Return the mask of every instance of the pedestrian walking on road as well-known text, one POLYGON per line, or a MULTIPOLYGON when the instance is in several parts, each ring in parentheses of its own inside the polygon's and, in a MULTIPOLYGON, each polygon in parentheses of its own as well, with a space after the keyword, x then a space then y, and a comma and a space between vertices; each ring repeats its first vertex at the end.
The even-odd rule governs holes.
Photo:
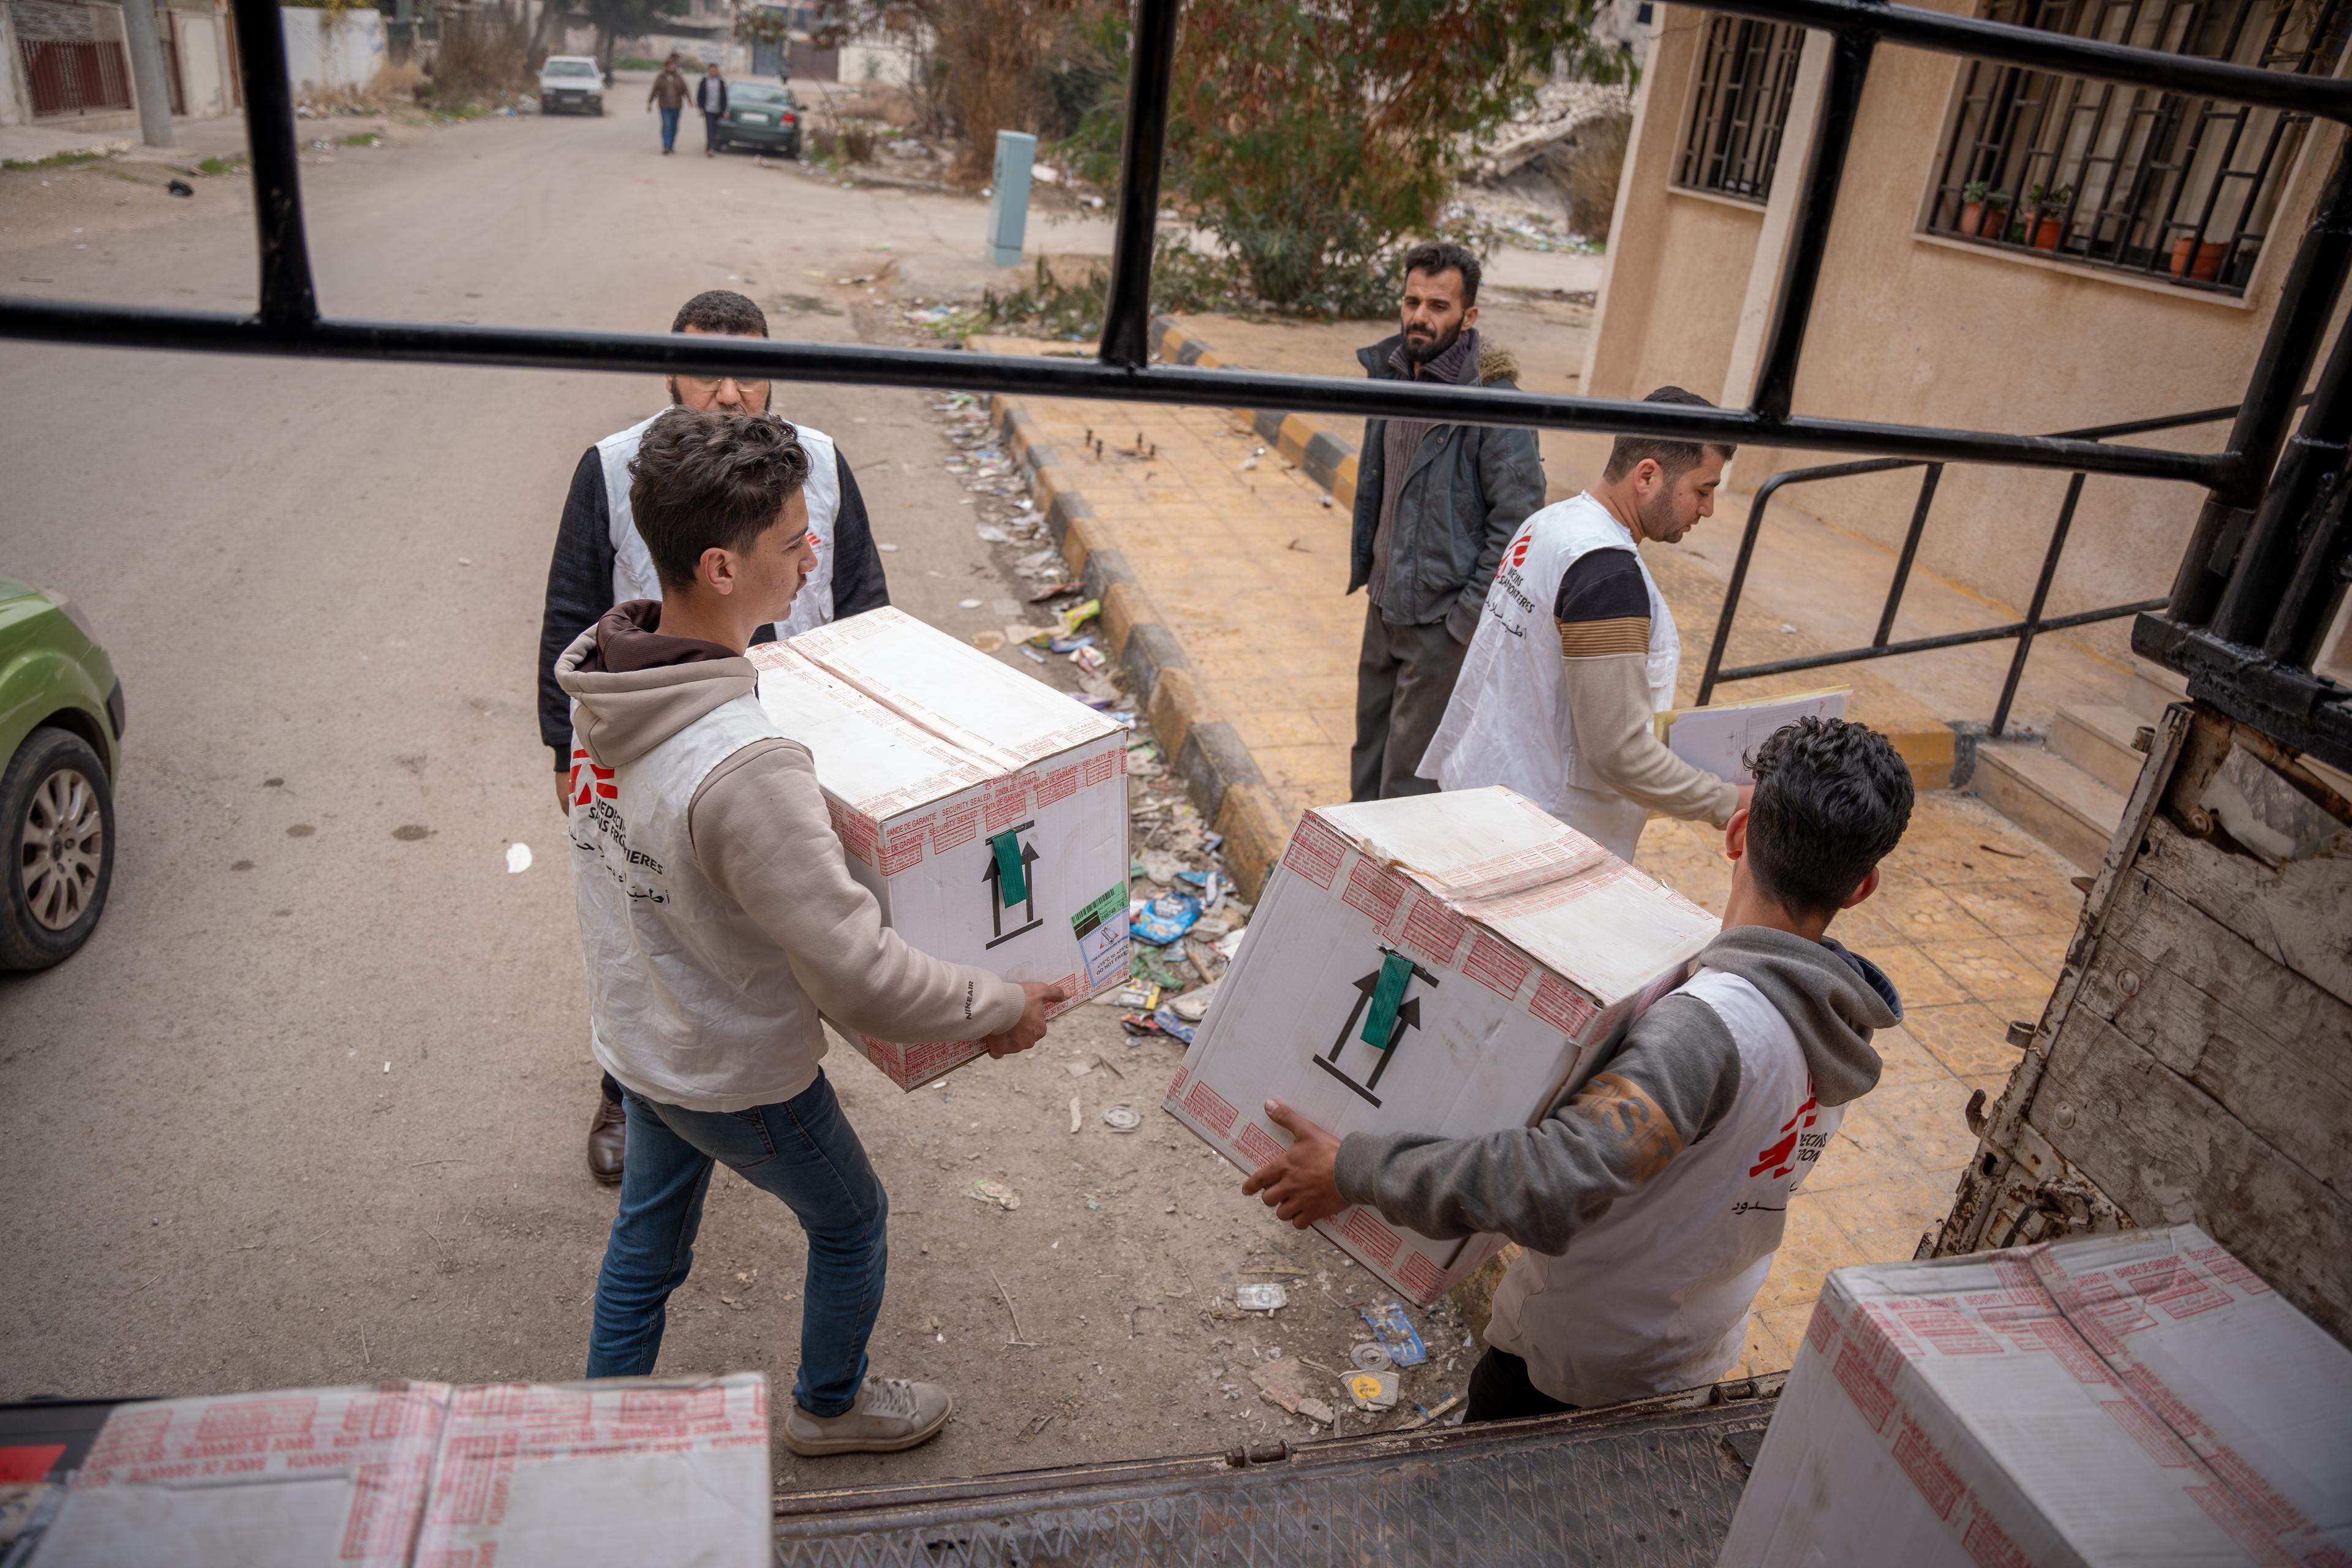
POLYGON ((672 155, 683 105, 688 96, 688 87, 677 68, 678 59, 673 54, 655 79, 646 103, 649 110, 657 107, 659 111, 663 155, 672 155))
POLYGON ((708 65, 705 77, 696 85, 696 104, 704 116, 706 130, 706 157, 716 156, 719 143, 719 128, 727 111, 728 104, 728 88, 716 61, 708 65))
MULTIPOLYGON (((652 559, 632 517, 629 469, 656 414, 590 447, 576 467, 561 518, 548 579, 538 674, 540 723, 543 742, 552 749, 560 810, 572 805, 572 737, 570 701, 556 681, 554 665, 564 650, 617 603, 657 597, 661 589, 652 559)), ((761 644, 889 603, 888 589, 851 465, 821 430, 799 424, 797 436, 813 466, 803 489, 817 564, 784 622, 758 627, 751 640, 761 644)), ((738 292, 710 289, 689 300, 673 320, 673 332, 765 339, 768 326, 757 304, 738 292)), ((680 375, 667 381, 667 406, 759 414, 770 411, 770 384, 680 375)), ((622 1086, 606 1073, 587 1138, 587 1166, 598 1182, 619 1183, 625 1159, 622 1086)))
MULTIPOLYGON (((1673 544, 1707 516, 1732 447, 1622 436, 1616 440, 1600 482, 1588 491, 1534 513, 1514 539, 1485 607, 1452 700, 1421 766, 1423 775, 1449 790, 1507 784, 1627 861, 1632 859, 1652 813, 1724 826, 1746 800, 1746 790, 1676 757, 1655 735, 1654 715, 1673 706, 1681 650, 1675 623, 1642 556, 1640 544, 1673 544)), ((1671 385, 1653 391, 1645 402, 1711 408, 1696 395, 1671 385)))
POLYGON ((954 1402, 942 1386, 868 1374, 866 1346, 885 1294, 887 1195, 822 1069, 824 1023, 908 1043, 981 1038, 998 1058, 1034 1046, 1060 986, 1014 983, 917 952, 882 922, 876 897, 851 875, 807 747, 782 735, 760 704, 748 648, 757 628, 785 617, 815 565, 803 491, 813 467, 792 426, 772 416, 674 408, 654 421, 633 464, 632 510, 660 578, 660 598, 618 605, 565 650, 556 673, 573 706, 583 788, 572 801, 569 837, 596 1057, 626 1090, 627 1157, 618 1207, 595 1289, 587 1377, 649 1375, 656 1369, 669 1295, 685 1282, 716 1161, 790 1205, 807 1237, 799 1366, 782 1436, 796 1455, 897 1451, 928 1440, 946 1425, 954 1402))
MULTIPOLYGON (((1545 483, 1536 436, 1531 429, 1372 419, 1366 426, 1355 489, 1350 591, 1370 588, 1359 668, 1357 737, 1351 758, 1351 800, 1363 801, 1431 792, 1437 786, 1415 774, 1445 708, 1506 545, 1525 518, 1544 503, 1545 483)), ((1483 344, 1475 329, 1480 265, 1475 254, 1454 243, 1424 243, 1407 252, 1399 333, 1360 352, 1358 358, 1373 379, 1415 379, 1453 384, 1515 386, 1516 366, 1508 354, 1483 344)))

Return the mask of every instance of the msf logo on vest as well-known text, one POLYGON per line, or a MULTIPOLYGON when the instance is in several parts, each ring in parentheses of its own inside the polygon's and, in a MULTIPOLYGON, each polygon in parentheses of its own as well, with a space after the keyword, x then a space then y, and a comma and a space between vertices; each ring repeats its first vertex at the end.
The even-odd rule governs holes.
POLYGON ((1762 1176, 1775 1180, 1790 1174, 1799 1164, 1808 1164, 1819 1159, 1826 1141, 1826 1133, 1812 1131, 1817 1119, 1817 1100, 1809 1078, 1806 1099, 1797 1111, 1780 1129, 1780 1139, 1759 1153, 1748 1173, 1752 1177, 1762 1176))
POLYGON ((574 746, 569 785, 573 808, 571 840, 575 850, 595 858, 598 868, 625 888, 630 900, 657 904, 668 903, 667 894, 657 883, 667 873, 657 858, 629 847, 625 822, 618 807, 618 791, 614 771, 593 763, 583 747, 574 746))
MULTIPOLYGON (((1524 590, 1522 571, 1532 544, 1532 523, 1523 525, 1499 563, 1496 581, 1503 595, 1517 605, 1520 616, 1531 616, 1538 606, 1524 590)), ((1501 596, 1490 593, 1484 613, 1493 616, 1506 634, 1523 638, 1526 634, 1523 626, 1505 610, 1501 596)))

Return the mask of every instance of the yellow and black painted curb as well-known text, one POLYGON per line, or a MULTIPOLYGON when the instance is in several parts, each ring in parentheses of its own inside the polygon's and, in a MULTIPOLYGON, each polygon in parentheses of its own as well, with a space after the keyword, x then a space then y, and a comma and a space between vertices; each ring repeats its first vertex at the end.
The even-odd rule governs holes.
POLYGON ((1008 455, 1020 464, 1054 540, 1072 573, 1101 605, 1099 634, 1129 676, 1160 745, 1211 829, 1224 836, 1223 862, 1245 898, 1255 900, 1287 841, 1289 827, 1250 751, 1229 721, 1221 717, 1196 676, 1184 649, 1029 416, 1017 401, 1000 395, 991 401, 991 415, 1008 455))

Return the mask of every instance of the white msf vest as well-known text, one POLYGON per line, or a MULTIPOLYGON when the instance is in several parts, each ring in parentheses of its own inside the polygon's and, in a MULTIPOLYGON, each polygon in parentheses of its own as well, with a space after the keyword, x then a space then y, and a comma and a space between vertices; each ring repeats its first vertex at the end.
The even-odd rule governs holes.
POLYGON ((1576 561, 1594 549, 1618 549, 1633 552, 1649 596, 1651 627, 1646 673, 1654 710, 1672 707, 1681 649, 1675 621, 1628 530, 1587 492, 1530 514, 1507 550, 1445 713, 1418 771, 1447 791, 1505 784, 1538 803, 1622 858, 1631 860, 1647 816, 1645 808, 1616 794, 1580 757, 1568 698, 1554 612, 1560 582, 1576 561))
POLYGON ((1842 1121, 1843 1109, 1818 1106, 1801 1049, 1789 1025, 1752 983, 1725 972, 1703 969, 1675 993, 1696 997, 1714 1009, 1737 1044, 1742 1078, 1730 1112, 1634 1194, 1618 1201, 1560 1255, 1524 1254, 1511 1265, 1494 1300, 1488 1342, 1526 1360, 1534 1386, 1566 1404, 1591 1406, 1700 1386, 1717 1380, 1742 1354, 1750 1309, 1784 1234, 1789 1195, 1811 1171, 1842 1121))
POLYGON ((635 760, 612 769, 595 764, 574 740, 570 821, 576 905, 583 934, 594 1056, 620 1083, 656 1101, 698 1110, 729 1111, 788 1100, 812 1084, 825 1044, 818 1013, 772 937, 706 879, 694 858, 688 808, 710 770, 743 747, 781 734, 750 692, 707 714, 635 760))
MULTIPOLYGON (((815 567, 795 598, 788 619, 773 627, 779 640, 828 623, 834 619, 833 584, 835 530, 841 498, 835 449, 830 437, 805 425, 794 426, 812 464, 803 492, 815 553, 815 567)), ((632 515, 630 468, 647 428, 660 414, 597 442, 606 493, 611 542, 614 551, 613 590, 614 604, 662 596, 658 575, 632 515)))

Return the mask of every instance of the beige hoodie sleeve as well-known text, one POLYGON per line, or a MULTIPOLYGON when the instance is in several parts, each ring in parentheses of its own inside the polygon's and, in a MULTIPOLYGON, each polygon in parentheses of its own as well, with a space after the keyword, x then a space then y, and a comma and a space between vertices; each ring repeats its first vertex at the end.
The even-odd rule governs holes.
POLYGON ((1566 689, 1581 759, 1619 794, 1656 814, 1724 826, 1737 807, 1738 787, 1675 756, 1656 737, 1644 655, 1618 653, 1601 657, 1565 657, 1562 661, 1566 689))
POLYGON ((688 826, 698 865, 711 882, 735 900, 783 951, 795 976, 824 1016, 844 1028, 905 1044, 968 1039, 1004 1032, 1018 1021, 1026 1001, 1020 986, 975 967, 950 963, 913 949, 882 923, 875 897, 851 876, 805 747, 778 739, 749 745, 719 763, 703 782, 689 807, 688 826))

